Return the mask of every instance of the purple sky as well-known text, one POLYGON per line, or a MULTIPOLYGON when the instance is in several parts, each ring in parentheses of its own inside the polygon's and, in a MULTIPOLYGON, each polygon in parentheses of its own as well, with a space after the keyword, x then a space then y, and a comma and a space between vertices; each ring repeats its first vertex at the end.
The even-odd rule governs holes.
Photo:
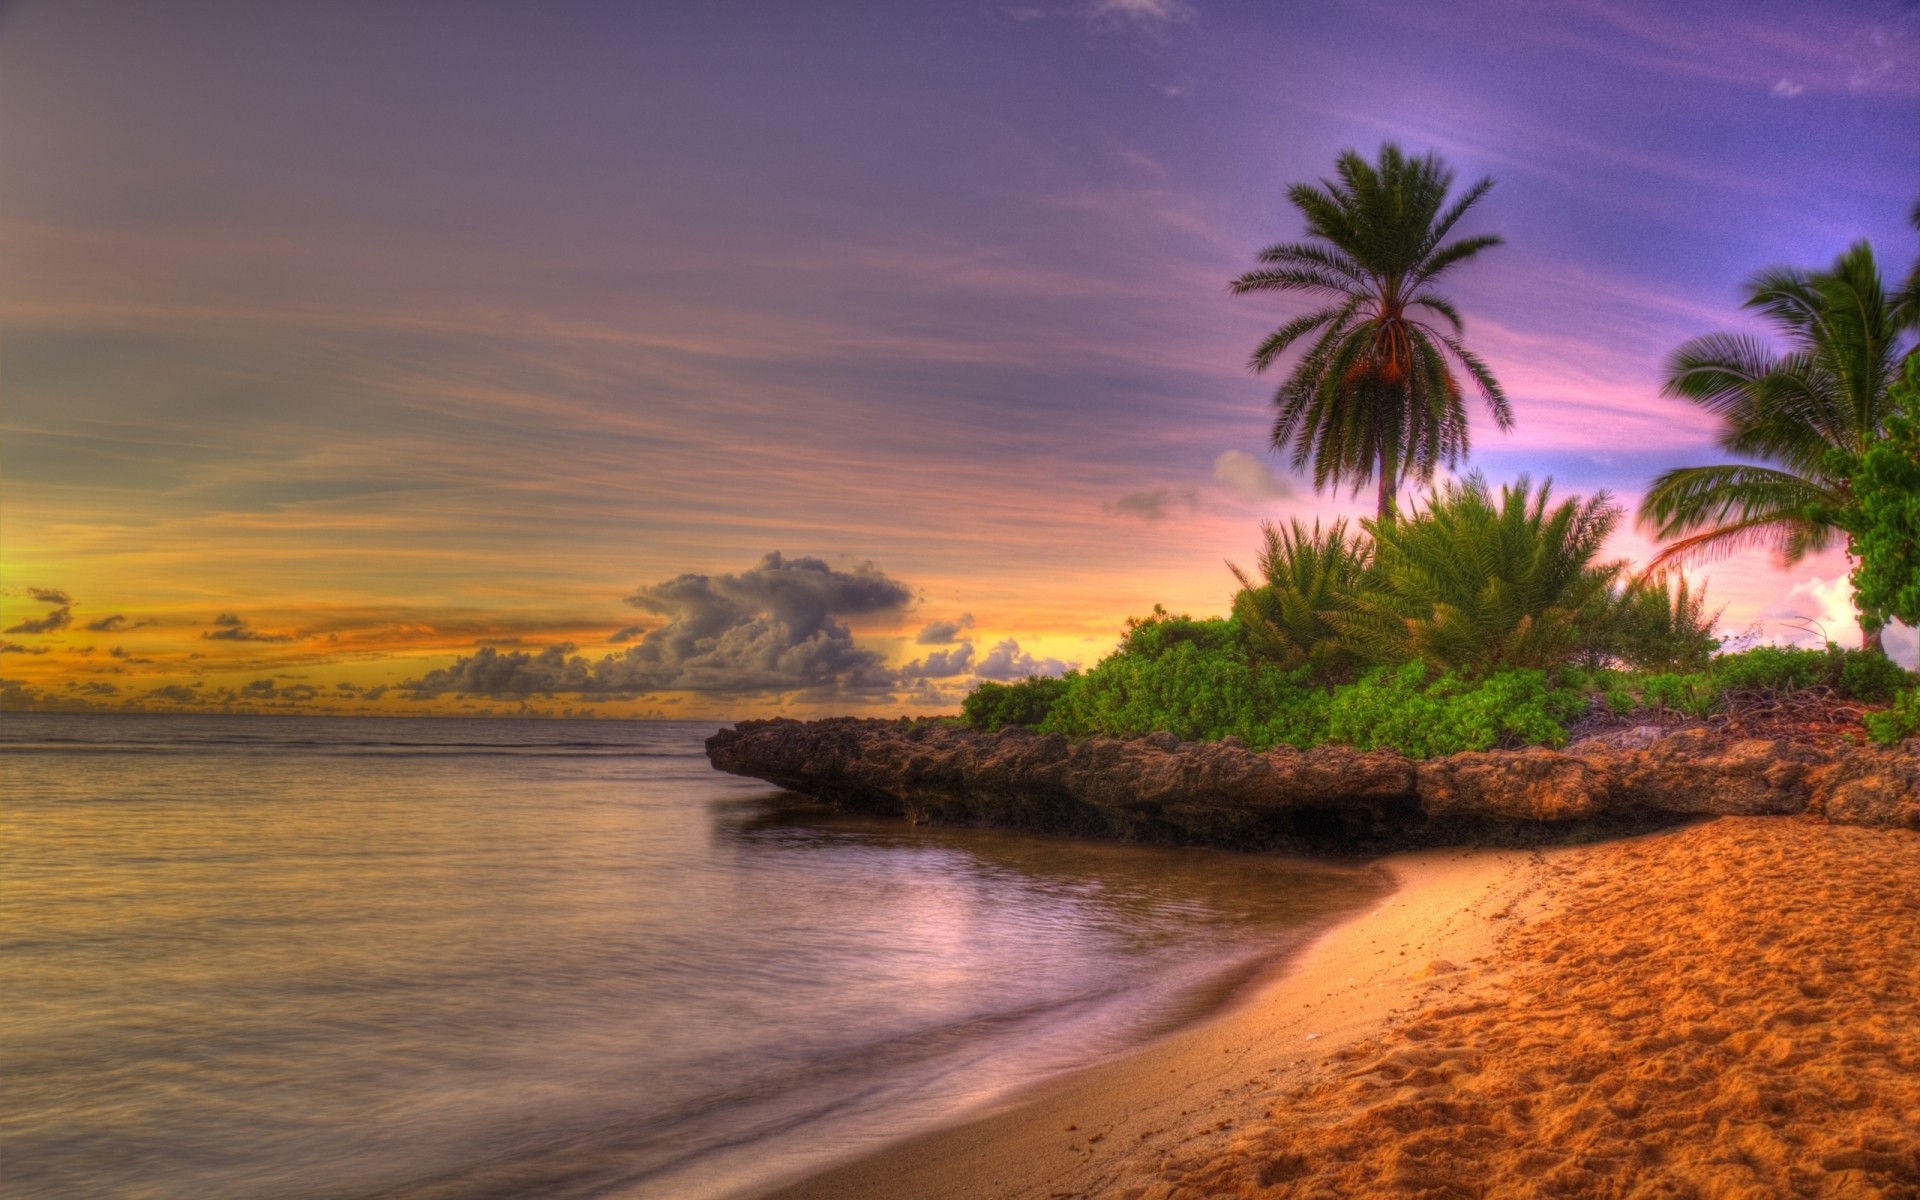
MULTIPOLYGON (((1920 189, 1920 11, 1913 3, 1290 5, 1133 0, 1055 5, 153 4, 24 1, 0 15, 0 574, 7 625, 52 611, 29 587, 71 594, 71 627, 24 636, 0 669, 25 702, 241 704, 256 680, 254 703, 455 710, 460 703, 359 695, 452 668, 477 648, 618 657, 664 622, 732 619, 740 655, 663 659, 601 710, 721 714, 773 707, 950 703, 983 663, 1092 662, 1131 612, 1224 610, 1232 584, 1222 560, 1252 561, 1261 519, 1368 508, 1292 480, 1266 446, 1272 384, 1244 368, 1258 337, 1305 302, 1226 296, 1259 247, 1301 233, 1285 186, 1327 174, 1337 153, 1393 140, 1499 182, 1462 231, 1505 236, 1450 288, 1517 411, 1511 436, 1478 424, 1472 464, 1496 480, 1552 474, 1561 492, 1606 488, 1630 505, 1660 469, 1720 460, 1706 419, 1657 393, 1661 358, 1688 336, 1741 327, 1740 283, 1769 264, 1823 265, 1864 236, 1898 276, 1917 251, 1905 217, 1920 189), (773 552, 817 559, 836 589, 868 562, 910 599, 832 610, 813 634, 779 640, 775 609, 749 601, 773 552), (663 608, 658 589, 686 574, 735 578, 730 609, 663 608), (967 645, 967 670, 911 684, 887 673, 967 645), (973 621, 938 643, 915 634, 965 614, 973 621)), ((1703 571, 1731 629, 1807 616, 1846 636, 1839 556, 1784 570, 1754 554, 1703 571)), ((1615 551, 1644 560, 1649 544, 1627 531, 1615 551)))

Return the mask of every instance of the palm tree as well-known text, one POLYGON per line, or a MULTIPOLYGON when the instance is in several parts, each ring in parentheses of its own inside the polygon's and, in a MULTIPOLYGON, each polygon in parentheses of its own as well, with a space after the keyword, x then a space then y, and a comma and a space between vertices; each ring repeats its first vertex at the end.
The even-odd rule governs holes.
MULTIPOLYGON (((1852 246, 1825 273, 1778 267, 1761 272, 1748 283, 1745 307, 1766 317, 1790 347, 1782 356, 1751 336, 1719 333, 1691 340, 1675 350, 1668 360, 1663 394, 1688 400, 1721 418, 1720 447, 1755 462, 1673 469, 1658 477, 1641 503, 1638 522, 1668 544, 1652 562, 1655 568, 1677 561, 1707 559, 1757 545, 1772 548, 1787 566, 1840 540, 1857 507, 1851 488, 1852 463, 1883 431, 1892 407, 1887 396, 1900 360, 1898 298, 1886 292, 1870 246, 1864 240, 1852 246)), ((1862 647, 1880 649, 1878 624, 1862 619, 1862 647)))
POLYGON ((1263 267, 1231 281, 1231 293, 1305 291, 1330 303, 1279 326, 1253 351, 1251 367, 1263 373, 1296 341, 1318 334, 1275 395, 1274 449, 1292 449, 1295 469, 1312 464, 1316 488, 1348 481, 1357 489, 1377 479, 1379 520, 1392 517, 1398 485, 1409 473, 1429 481, 1437 464, 1454 465, 1469 449, 1468 424, 1454 362, 1472 378, 1500 429, 1514 423, 1503 392, 1485 363, 1462 343, 1463 325, 1456 307, 1432 286, 1445 272, 1503 240, 1492 234, 1445 241, 1465 213, 1493 187, 1491 176, 1480 179, 1448 205, 1453 173, 1434 154, 1412 160, 1390 142, 1371 165, 1350 149, 1339 156, 1336 180, 1291 186, 1287 198, 1306 217, 1309 241, 1273 244, 1257 256, 1263 267))

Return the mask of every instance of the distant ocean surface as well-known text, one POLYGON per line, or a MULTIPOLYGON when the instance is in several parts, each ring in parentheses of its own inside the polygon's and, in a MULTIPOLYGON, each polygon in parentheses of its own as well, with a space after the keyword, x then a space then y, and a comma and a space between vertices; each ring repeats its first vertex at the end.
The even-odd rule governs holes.
POLYGON ((0 722, 0 1188, 4 1197, 295 1200, 721 1196, 739 1194, 941 1123, 1047 1077, 1117 1053, 1213 1006, 1247 973, 1383 891, 1370 872, 1280 859, 1149 849, 831 817, 757 783, 713 772, 701 748, 712 724, 545 721, 7 714, 0 722))

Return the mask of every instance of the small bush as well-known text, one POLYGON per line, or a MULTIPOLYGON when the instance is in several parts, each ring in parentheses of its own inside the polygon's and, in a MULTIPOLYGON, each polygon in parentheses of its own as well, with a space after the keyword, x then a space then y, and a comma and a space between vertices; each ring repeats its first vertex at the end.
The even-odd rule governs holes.
POLYGON ((1661 708, 1695 717, 1705 717, 1711 710, 1719 697, 1713 680, 1703 673, 1684 674, 1662 673, 1644 677, 1639 681, 1640 703, 1645 707, 1661 708))
POLYGON ((1424 666, 1418 662, 1371 671, 1354 684, 1334 690, 1329 717, 1329 739, 1363 749, 1390 748, 1416 758, 1524 744, 1562 745, 1567 737, 1564 723, 1585 708, 1579 692, 1549 690, 1544 671, 1528 669, 1500 670, 1475 683, 1447 673, 1429 683, 1424 666))
POLYGON ((1175 640, 1169 647, 1151 642, 1149 654, 1124 648, 1079 677, 1063 700, 1054 706, 1043 728, 1076 737, 1093 736, 1127 737, 1165 731, 1187 740, 1213 740, 1236 735, 1258 750, 1282 743, 1305 747, 1325 740, 1326 692, 1308 685, 1305 669, 1289 671, 1247 660, 1245 656, 1195 640, 1175 640))
POLYGON ((1878 703, 1893 699, 1902 688, 1912 688, 1914 680, 1913 674, 1900 667, 1884 655, 1855 650, 1842 652, 1843 657, 1840 671, 1839 690, 1843 695, 1865 702, 1878 703))
POLYGON ((1034 676, 1011 685, 984 681, 962 701, 962 711, 965 722, 977 730, 996 731, 1010 725, 1038 727, 1045 721, 1054 705, 1071 690, 1074 674, 1063 677, 1034 676))
POLYGON ((1863 718, 1869 737, 1876 743, 1890 745, 1920 734, 1920 691, 1909 685, 1895 695, 1892 707, 1886 711, 1869 713, 1863 718))
POLYGON ((1593 651, 1636 669, 1680 673, 1702 670, 1721 641, 1712 633, 1720 612, 1707 613, 1704 588, 1695 592, 1685 578, 1662 573, 1629 581, 1616 595, 1610 622, 1603 636, 1597 639, 1593 651))
POLYGON ((1713 659, 1708 670, 1719 692, 1758 690, 1790 691, 1820 685, 1831 687, 1842 697, 1875 703, 1890 699, 1898 689, 1912 684, 1915 676, 1881 654, 1860 650, 1843 650, 1830 642, 1825 650, 1762 646, 1713 659))
POLYGON ((1790 691, 1825 683, 1836 665, 1827 651, 1763 645, 1741 652, 1718 657, 1710 664, 1709 673, 1720 691, 1774 690, 1790 691))

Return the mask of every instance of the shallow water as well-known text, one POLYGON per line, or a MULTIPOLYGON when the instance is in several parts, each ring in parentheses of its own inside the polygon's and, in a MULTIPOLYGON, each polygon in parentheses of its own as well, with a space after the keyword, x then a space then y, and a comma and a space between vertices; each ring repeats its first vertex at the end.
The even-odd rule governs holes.
POLYGON ((1293 860, 1161 850, 833 817, 708 767, 700 744, 712 726, 674 723, 10 715, 0 722, 0 1069, 0 1194, 10 1197, 260 1198, 694 1196, 733 1194, 927 1128, 1038 1080, 1128 1048, 1217 1002, 1235 980, 1383 890, 1372 873, 1293 860))

